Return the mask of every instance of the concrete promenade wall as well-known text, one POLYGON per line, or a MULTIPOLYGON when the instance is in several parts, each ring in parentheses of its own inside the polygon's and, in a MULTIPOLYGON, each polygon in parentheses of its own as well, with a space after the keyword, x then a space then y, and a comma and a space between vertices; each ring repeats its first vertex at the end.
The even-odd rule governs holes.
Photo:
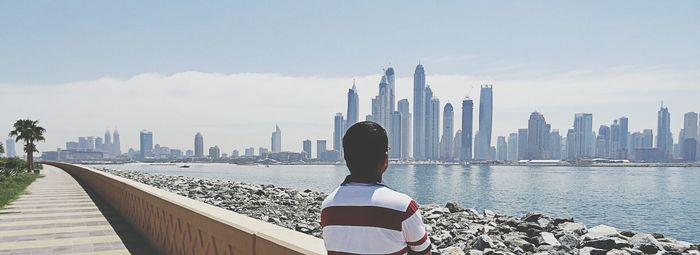
POLYGON ((140 183, 97 170, 71 164, 56 162, 42 162, 62 169, 91 188, 128 220, 153 247, 164 254, 257 254, 326 254, 322 240, 311 236, 242 215, 231 211, 181 196, 140 183))

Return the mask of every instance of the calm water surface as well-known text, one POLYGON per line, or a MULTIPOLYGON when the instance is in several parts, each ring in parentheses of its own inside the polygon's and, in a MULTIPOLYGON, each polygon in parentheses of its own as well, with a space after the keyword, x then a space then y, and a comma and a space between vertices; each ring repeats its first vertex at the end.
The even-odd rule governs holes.
MULTIPOLYGON (((454 201, 464 207, 485 208, 512 215, 521 215, 533 211, 559 217, 571 216, 591 227, 598 224, 610 225, 618 228, 649 232, 658 232, 677 239, 700 243, 700 168, 620 168, 572 167, 483 166, 395 165, 391 165, 383 179, 391 188, 410 195, 422 204, 434 203, 443 205, 447 202, 454 201)), ((249 183, 268 184, 297 189, 309 189, 317 191, 330 192, 349 174, 345 166, 241 166, 225 164, 193 164, 188 169, 169 165, 127 164, 104 166, 111 168, 174 175, 223 179, 249 183)))

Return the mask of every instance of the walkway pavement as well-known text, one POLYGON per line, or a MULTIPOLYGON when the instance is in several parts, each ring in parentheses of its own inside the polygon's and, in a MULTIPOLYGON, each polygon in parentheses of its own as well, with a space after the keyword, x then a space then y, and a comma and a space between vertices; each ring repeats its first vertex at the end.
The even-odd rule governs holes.
POLYGON ((68 174, 62 170, 45 164, 42 173, 45 177, 38 179, 28 187, 28 194, 21 195, 19 199, 0 210, 0 254, 139 254, 156 254, 138 233, 108 205, 87 188, 87 190, 68 174))

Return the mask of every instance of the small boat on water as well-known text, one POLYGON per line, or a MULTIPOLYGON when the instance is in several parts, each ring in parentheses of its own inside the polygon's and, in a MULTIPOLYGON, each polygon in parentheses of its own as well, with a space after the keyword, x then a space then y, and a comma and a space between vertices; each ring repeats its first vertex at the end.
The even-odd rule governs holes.
POLYGON ((184 165, 180 166, 180 168, 190 168, 190 166, 188 165, 184 165))

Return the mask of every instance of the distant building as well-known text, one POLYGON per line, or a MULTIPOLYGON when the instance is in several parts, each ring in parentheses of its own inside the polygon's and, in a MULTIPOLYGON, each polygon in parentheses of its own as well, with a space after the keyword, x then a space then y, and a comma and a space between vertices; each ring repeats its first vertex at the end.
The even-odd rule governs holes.
POLYGON ((644 129, 642 133, 643 137, 642 144, 641 148, 653 148, 654 146, 654 142, 653 130, 651 129, 644 129))
POLYGON ((689 162, 693 162, 697 160, 697 140, 694 138, 686 138, 682 143, 681 145, 682 149, 682 159, 685 161, 689 162))
MULTIPOLYGON (((679 135, 679 143, 681 143, 681 153, 683 156, 682 158, 686 159, 687 154, 686 153, 686 148, 685 144, 684 144, 686 140, 691 139, 697 142, 700 138, 700 134, 698 134, 698 113, 693 112, 689 112, 684 114, 684 122, 683 127, 679 135)), ((692 151, 697 151, 698 149, 697 147, 692 151)), ((694 156, 693 159, 694 161, 694 156)))
MULTIPOLYGON (((359 95, 357 89, 355 85, 355 81, 353 79, 353 84, 352 88, 348 90, 347 97, 348 102, 347 103, 347 118, 345 126, 346 130, 351 126, 359 121, 359 95)), ((309 156, 310 158, 310 153, 309 156)))
POLYGON ((461 147, 461 154, 460 161, 470 161, 472 158, 472 145, 473 123, 473 102, 470 98, 465 98, 462 102, 462 124, 461 131, 462 129, 461 147))
POLYGON ((447 103, 444 107, 443 112, 443 133, 441 141, 440 150, 440 159, 444 161, 452 161, 454 158, 452 154, 452 144, 454 137, 454 112, 453 107, 451 103, 447 103))
POLYGON ((189 158, 190 158, 194 156, 194 151, 189 149, 187 150, 186 151, 185 156, 189 158))
POLYGON ((345 133, 344 122, 344 118, 342 114, 343 113, 337 113, 334 117, 334 122, 333 143, 333 150, 335 150, 339 152, 339 156, 337 160, 339 160, 342 156, 342 139, 345 133))
POLYGON ((260 147, 259 150, 259 154, 260 158, 266 158, 268 156, 269 152, 270 151, 266 148, 260 147))
POLYGON ((303 149, 304 157, 307 158, 311 158, 312 148, 312 144, 311 140, 307 140, 309 139, 303 141, 303 149))
POLYGON ((276 125, 276 130, 272 133, 271 138, 271 144, 272 152, 274 153, 278 153, 282 151, 281 146, 282 148, 282 133, 278 125, 276 125))
POLYGON ((672 156, 673 148, 673 139, 671 131, 670 122, 670 114, 668 108, 662 105, 658 112, 656 146, 659 150, 663 152, 666 157, 669 158, 672 156))
POLYGON ((108 157, 112 155, 112 136, 109 130, 110 129, 107 129, 104 134, 104 138, 103 149, 104 155, 108 156, 108 157))
POLYGON ((391 127, 392 133, 389 134, 389 140, 390 146, 389 157, 393 159, 397 159, 401 158, 402 152, 402 135, 403 137, 402 128, 402 114, 398 111, 394 111, 391 115, 391 127))
MULTIPOLYGON (((66 150, 73 151, 78 151, 79 147, 79 143, 78 142, 70 141, 68 142, 66 142, 66 150)), ((8 158, 10 154, 8 149, 8 158)))
POLYGON ((179 159, 183 158, 183 155, 182 150, 178 149, 171 149, 170 152, 170 157, 173 159, 179 159))
POLYGON ((325 140, 318 140, 316 141, 317 145, 317 159, 321 159, 321 154, 327 150, 327 141, 325 140))
POLYGON ((589 158, 594 155, 595 140, 592 128, 592 114, 588 113, 575 113, 574 128, 574 136, 572 141, 567 140, 567 142, 573 142, 573 154, 575 159, 589 158))
POLYGON ((631 152, 629 148, 629 119, 626 117, 621 117, 619 120, 620 131, 619 142, 619 148, 617 154, 618 158, 621 159, 629 159, 629 154, 630 156, 631 152))
POLYGON ((513 162, 518 161, 518 133, 512 133, 508 135, 507 146, 507 161, 513 162))
POLYGON ((235 159, 240 157, 240 155, 239 151, 234 149, 231 154, 231 158, 235 159))
POLYGON ((461 148, 462 136, 462 132, 460 128, 455 134, 452 144, 453 145, 452 152, 452 161, 459 161, 461 156, 461 148))
POLYGON ((433 160, 439 160, 440 156, 439 152, 440 130, 440 103, 438 98, 433 96, 428 102, 428 108, 426 112, 426 124, 428 125, 426 128, 426 148, 427 158, 433 160))
POLYGON ((209 156, 210 158, 215 160, 220 158, 220 150, 218 146, 214 146, 209 148, 209 156))
POLYGON ((596 142, 596 152, 595 156, 599 158, 609 158, 610 156, 609 152, 611 137, 611 128, 605 125, 601 125, 598 132, 596 142))
MULTIPOLYGON (((413 157, 417 160, 422 160, 426 159, 425 145, 426 137, 425 129, 426 127, 426 114, 427 104, 425 100, 425 95, 426 83, 424 67, 420 64, 418 64, 415 69, 414 74, 414 85, 413 90, 414 94, 413 107, 413 157)), ((471 133, 467 136, 471 144, 471 133)), ((464 132, 472 132, 470 127, 468 131, 463 128, 464 132)), ((470 115, 471 113, 471 107, 470 109, 470 115)), ((463 160, 469 160, 468 158, 463 160)))
POLYGON ((256 155, 254 155, 255 149, 252 147, 250 147, 245 149, 245 153, 244 153, 246 157, 252 157, 256 155))
POLYGON ((95 137, 94 141, 95 151, 105 152, 104 151, 104 143, 102 138, 98 136, 99 137, 95 137))
MULTIPOLYGON (((17 157, 16 148, 16 144, 14 139, 10 138, 5 141, 5 151, 8 158, 11 157, 17 157)), ((77 144, 75 144, 75 148, 73 149, 77 149, 77 144)))
POLYGON ((549 154, 547 158, 549 159, 560 160, 562 159, 562 138, 558 130, 556 129, 550 133, 548 142, 549 144, 548 150, 547 150, 549 154))
POLYGON ((120 135, 117 129, 115 127, 115 130, 113 134, 112 145, 110 154, 114 156, 118 156, 122 155, 121 149, 120 136, 120 135))
POLYGON ((493 103, 493 85, 483 85, 481 88, 479 102, 479 140, 480 144, 478 145, 479 151, 476 151, 476 159, 483 160, 490 159, 491 138, 492 134, 493 103))
POLYGON ((401 160, 408 160, 411 154, 410 149, 411 151, 411 129, 412 117, 409 111, 409 103, 407 99, 403 99, 398 101, 398 110, 401 115, 401 160))
POLYGON ((496 159, 500 161, 504 161, 508 160, 508 145, 506 141, 506 137, 502 136, 498 136, 497 141, 497 155, 496 159))
POLYGON ((197 132, 194 139, 194 156, 198 158, 203 158, 204 156, 204 148, 203 135, 199 132, 197 132))
POLYGON ((518 160, 527 160, 528 158, 528 129, 518 129, 518 160))
POLYGON ((545 154, 546 142, 549 134, 549 130, 547 130, 547 124, 544 117, 541 113, 537 112, 533 112, 530 116, 528 123, 527 140, 527 155, 526 159, 531 160, 538 160, 545 159, 545 154))
POLYGON ((140 133, 140 155, 142 159, 153 155, 153 136, 152 132, 144 129, 140 133))

